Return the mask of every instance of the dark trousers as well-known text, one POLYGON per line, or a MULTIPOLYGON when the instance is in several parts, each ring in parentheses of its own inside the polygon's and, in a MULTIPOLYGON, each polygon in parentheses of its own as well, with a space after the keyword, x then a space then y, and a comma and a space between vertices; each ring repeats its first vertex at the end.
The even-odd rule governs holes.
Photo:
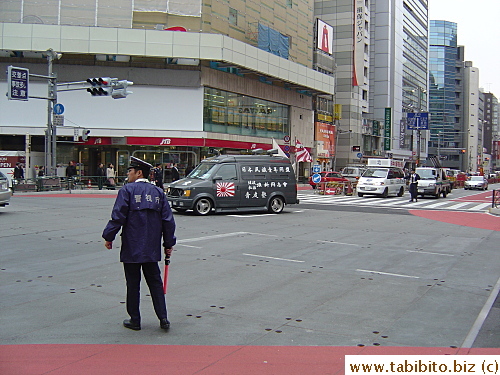
POLYGON ((159 267, 157 262, 152 262, 150 263, 123 263, 125 274, 127 288, 126 307, 128 313, 132 321, 136 323, 140 323, 141 319, 139 307, 140 301, 141 268, 150 291, 151 296, 155 312, 159 320, 167 318, 167 312, 162 280, 159 267))
POLYGON ((411 198, 411 200, 417 199, 417 183, 410 183, 409 187, 409 191, 411 198))

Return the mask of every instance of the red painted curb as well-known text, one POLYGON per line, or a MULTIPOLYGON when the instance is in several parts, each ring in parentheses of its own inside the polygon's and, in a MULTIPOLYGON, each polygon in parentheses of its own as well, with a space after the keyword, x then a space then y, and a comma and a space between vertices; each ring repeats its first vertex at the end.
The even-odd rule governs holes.
POLYGON ((495 216, 483 213, 461 212, 440 211, 422 210, 409 210, 410 213, 416 216, 447 223, 469 227, 498 231, 500 231, 500 217, 495 216))
POLYGON ((487 355, 500 354, 500 348, 475 348, 471 349, 419 347, 365 347, 325 346, 203 346, 181 345, 110 345, 88 344, 30 344, 28 345, 2 345, 0 352, 0 372, 4 375, 26 375, 50 373, 52 375, 101 375, 119 374, 123 375, 150 374, 174 374, 178 375, 189 374, 214 375, 227 374, 250 375, 261 374, 288 375, 299 374, 318 375, 344 373, 344 355, 487 355))

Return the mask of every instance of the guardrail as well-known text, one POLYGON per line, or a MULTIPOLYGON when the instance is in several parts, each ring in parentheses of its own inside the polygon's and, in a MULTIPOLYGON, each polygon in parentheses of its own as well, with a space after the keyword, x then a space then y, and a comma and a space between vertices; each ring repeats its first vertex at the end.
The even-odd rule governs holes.
POLYGON ((12 190, 15 192, 49 191, 73 190, 96 189, 118 189, 124 184, 126 177, 119 176, 115 178, 115 186, 110 186, 105 177, 99 176, 77 176, 72 178, 60 177, 41 177, 30 179, 12 180, 12 190))
POLYGON ((492 208, 500 208, 500 190, 493 190, 492 193, 492 208))

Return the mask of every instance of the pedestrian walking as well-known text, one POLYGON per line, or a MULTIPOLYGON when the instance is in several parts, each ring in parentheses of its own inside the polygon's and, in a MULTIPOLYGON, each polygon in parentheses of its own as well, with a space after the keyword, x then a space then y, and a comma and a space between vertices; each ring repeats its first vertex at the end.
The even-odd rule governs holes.
POLYGON ((19 162, 17 162, 15 168, 14 167, 13 177, 16 181, 16 183, 20 183, 22 179, 23 181, 24 179, 24 172, 23 165, 19 162))
POLYGON ((40 166, 38 170, 38 177, 44 177, 45 175, 45 168, 44 166, 40 166))
POLYGON ((417 202, 418 185, 418 181, 420 177, 413 168, 409 176, 409 191, 411 198, 409 202, 413 202, 413 201, 417 202))
POLYGON ((179 169, 178 171, 177 165, 178 164, 174 163, 171 169, 171 174, 172 182, 179 180, 180 178, 179 169))
POLYGON ((103 163, 100 163, 98 166, 96 173, 97 175, 97 181, 99 190, 102 190, 103 187, 106 179, 106 170, 103 163))
POLYGON ((163 170, 160 163, 157 163, 155 168, 153 169, 154 173, 154 181, 155 185, 163 190, 164 189, 163 184, 163 170))
POLYGON ((112 163, 109 163, 107 169, 106 168, 106 173, 108 189, 114 190, 116 185, 116 180, 115 182, 116 177, 116 173, 114 167, 112 163))
POLYGON ((149 289, 155 312, 160 322, 160 328, 167 330, 171 327, 167 315, 166 303, 161 275, 158 263, 161 259, 161 252, 162 238, 165 257, 170 257, 176 242, 175 231, 175 223, 171 209, 163 191, 146 180, 152 165, 132 156, 131 163, 127 172, 128 182, 118 193, 112 212, 111 218, 103 232, 106 248, 111 250, 114 239, 121 228, 121 243, 120 260, 123 264, 127 288, 126 301, 126 308, 130 318, 123 321, 124 327, 134 330, 141 330, 141 318, 139 306, 140 293, 141 269, 149 289))
POLYGON ((192 165, 190 165, 186 168, 185 173, 186 178, 190 173, 191 173, 194 168, 192 165))

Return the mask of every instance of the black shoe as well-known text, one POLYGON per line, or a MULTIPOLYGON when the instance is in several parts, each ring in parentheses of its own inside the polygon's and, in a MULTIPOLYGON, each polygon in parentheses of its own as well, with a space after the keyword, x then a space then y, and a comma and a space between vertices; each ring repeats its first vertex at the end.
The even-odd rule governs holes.
POLYGON ((161 319, 160 322, 160 328, 166 330, 168 330, 170 327, 170 322, 165 318, 166 319, 161 319))
POLYGON ((141 329, 140 323, 136 323, 131 321, 130 319, 127 319, 123 321, 123 326, 130 329, 138 331, 138 330, 142 330, 141 329))
POLYGON ((409 200, 409 202, 413 202, 413 200, 409 200))

